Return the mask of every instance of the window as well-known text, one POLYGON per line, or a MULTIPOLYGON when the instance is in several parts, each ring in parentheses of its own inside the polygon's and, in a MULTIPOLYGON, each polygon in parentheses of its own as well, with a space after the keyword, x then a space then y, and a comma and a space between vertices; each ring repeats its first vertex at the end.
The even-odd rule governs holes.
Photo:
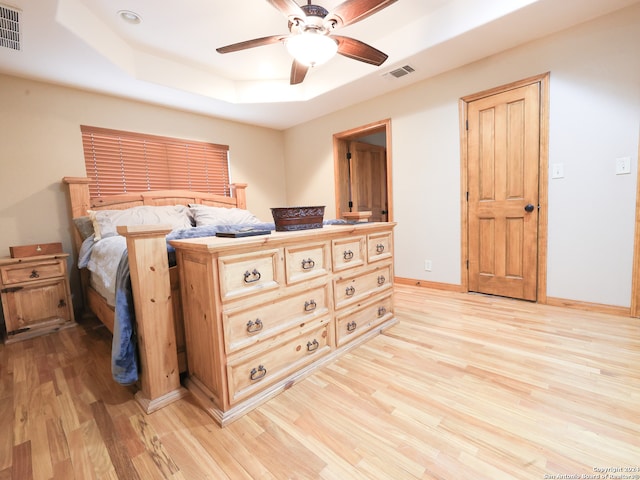
POLYGON ((119 131, 87 126, 81 126, 83 144, 87 176, 92 180, 89 186, 91 197, 95 197, 123 193, 131 193, 152 190, 183 189, 230 196, 229 175, 228 146, 188 140, 119 131))

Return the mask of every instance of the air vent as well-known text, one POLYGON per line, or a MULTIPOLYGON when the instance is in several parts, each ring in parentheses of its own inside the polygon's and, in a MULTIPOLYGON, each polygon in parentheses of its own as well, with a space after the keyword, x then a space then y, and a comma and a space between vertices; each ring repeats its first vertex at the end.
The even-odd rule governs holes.
POLYGON ((399 78, 414 72, 415 70, 414 68, 409 65, 404 66, 396 69, 389 72, 387 73, 395 78, 399 78))
POLYGON ((4 47, 16 50, 20 50, 20 32, 19 23, 20 11, 4 5, 0 5, 0 47, 4 47))

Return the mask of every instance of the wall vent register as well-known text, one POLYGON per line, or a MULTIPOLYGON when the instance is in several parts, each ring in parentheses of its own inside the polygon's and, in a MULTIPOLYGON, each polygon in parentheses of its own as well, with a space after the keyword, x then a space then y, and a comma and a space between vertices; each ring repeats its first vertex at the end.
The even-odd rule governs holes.
POLYGON ((11 48, 9 49, 20 50, 20 11, 4 5, 0 5, 0 47, 11 48))

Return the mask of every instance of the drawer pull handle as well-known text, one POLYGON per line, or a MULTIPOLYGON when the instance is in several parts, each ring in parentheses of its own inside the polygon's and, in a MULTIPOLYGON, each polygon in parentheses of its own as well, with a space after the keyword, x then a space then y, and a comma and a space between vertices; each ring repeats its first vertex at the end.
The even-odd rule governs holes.
POLYGON ((379 277, 378 275, 377 281, 378 285, 382 285, 386 282, 386 278, 382 275, 380 275, 379 277))
POLYGON ((19 286, 17 287, 10 287, 0 290, 0 293, 14 293, 23 289, 25 287, 19 286))
POLYGON ((384 306, 380 306, 378 309, 378 317, 381 317, 385 315, 387 311, 385 307, 384 306))
POLYGON ((319 344, 317 340, 315 338, 312 343, 311 341, 307 342, 307 348, 308 352, 312 352, 318 349, 319 348, 319 344))
POLYGON ((345 261, 348 261, 354 258, 354 253, 350 250, 348 250, 343 252, 343 257, 345 261))
POLYGON ((58 308, 63 308, 67 306, 67 305, 64 299, 60 299, 58 306, 58 308))
POLYGON ((255 322, 251 320, 247 322, 246 327, 247 325, 246 332, 250 334, 256 333, 262 330, 263 328, 263 324, 262 322, 259 318, 255 320, 255 322))
POLYGON ((377 244, 376 247, 376 252, 379 254, 384 252, 385 248, 386 247, 382 244, 377 244))
POLYGON ((33 269, 30 275, 30 278, 39 278, 40 276, 40 275, 35 268, 34 271, 33 269))
POLYGON ((252 272, 246 271, 244 274, 244 282, 247 283, 252 283, 256 282, 260 280, 261 276, 260 272, 256 269, 255 268, 252 272))
POLYGON ((253 368, 250 373, 250 380, 252 381, 256 381, 262 379, 267 374, 267 370, 266 369, 263 365, 259 365, 257 368, 253 368))
POLYGON ((309 312, 315 310, 317 306, 316 302, 313 300, 308 300, 310 301, 305 301, 304 307, 304 311, 307 312, 309 312))
POLYGON ((315 266, 315 261, 310 258, 309 258, 305 260, 303 258, 302 263, 302 269, 305 270, 310 270, 314 268, 315 266))
POLYGON ((352 286, 350 286, 346 288, 345 291, 346 296, 350 297, 354 295, 355 293, 355 288, 352 286))
POLYGON ((348 333, 352 333, 357 327, 357 323, 354 321, 348 322, 346 328, 348 333))

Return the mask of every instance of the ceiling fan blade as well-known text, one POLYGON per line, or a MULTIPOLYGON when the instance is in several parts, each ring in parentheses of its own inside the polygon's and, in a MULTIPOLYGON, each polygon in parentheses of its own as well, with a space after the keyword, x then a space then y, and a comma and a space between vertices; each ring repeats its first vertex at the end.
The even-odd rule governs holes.
POLYGON ((338 28, 355 23, 379 11, 396 2, 398 0, 346 0, 329 13, 325 20, 336 22, 338 28))
POLYGON ((303 82, 310 67, 302 64, 294 60, 292 65, 290 77, 290 84, 293 85, 299 84, 303 82))
POLYGON ((335 39, 338 43, 338 53, 349 58, 374 65, 379 66, 386 61, 388 55, 361 41, 348 37, 331 35, 331 38, 335 39))
POLYGON ((268 4, 269 3, 278 10, 286 17, 291 20, 291 18, 298 18, 304 20, 306 16, 304 12, 301 8, 295 1, 291 0, 267 0, 268 4))
POLYGON ((280 42, 287 38, 290 35, 276 35, 272 36, 264 37, 245 41, 221 47, 216 49, 217 52, 222 54, 234 52, 247 49, 271 44, 275 43, 280 42))

